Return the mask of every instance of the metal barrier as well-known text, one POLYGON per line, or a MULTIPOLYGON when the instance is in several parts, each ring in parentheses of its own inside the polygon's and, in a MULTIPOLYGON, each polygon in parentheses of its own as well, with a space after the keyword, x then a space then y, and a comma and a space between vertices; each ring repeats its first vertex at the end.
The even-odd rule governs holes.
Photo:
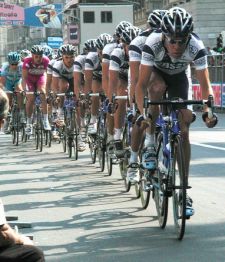
MULTIPOLYGON (((219 55, 208 55, 208 68, 209 72, 210 80, 211 81, 214 94, 215 106, 219 108, 225 108, 225 54, 221 54, 219 55)), ((201 88, 195 76, 195 70, 192 69, 192 79, 193 85, 192 83, 193 97, 195 99, 202 99, 202 95, 201 88)))

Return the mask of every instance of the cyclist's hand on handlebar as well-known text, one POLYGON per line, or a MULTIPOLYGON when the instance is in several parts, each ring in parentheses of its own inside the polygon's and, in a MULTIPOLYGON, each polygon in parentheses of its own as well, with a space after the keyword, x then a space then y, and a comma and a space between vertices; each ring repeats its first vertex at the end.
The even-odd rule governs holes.
POLYGON ((209 118, 208 116, 208 112, 204 112, 202 115, 202 118, 208 128, 212 128, 216 126, 218 121, 218 118, 216 114, 214 112, 212 118, 209 118))

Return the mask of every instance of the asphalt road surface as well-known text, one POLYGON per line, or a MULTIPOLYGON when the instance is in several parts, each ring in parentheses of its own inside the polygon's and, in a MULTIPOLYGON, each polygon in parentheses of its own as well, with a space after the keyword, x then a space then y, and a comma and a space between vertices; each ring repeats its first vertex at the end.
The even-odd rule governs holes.
POLYGON ((188 192, 194 201, 195 215, 187 223, 186 232, 183 241, 177 241, 174 229, 171 204, 167 227, 163 230, 158 227, 154 201, 150 201, 149 207, 145 210, 142 209, 140 199, 136 199, 134 189, 126 194, 117 166, 113 171, 112 177, 108 177, 106 172, 101 173, 97 164, 91 164, 89 150, 80 154, 78 162, 71 160, 62 150, 62 145, 54 143, 51 148, 45 147, 42 153, 35 151, 33 141, 17 146, 12 145, 10 135, 0 135, 0 195, 4 203, 8 215, 14 215, 19 217, 19 221, 32 223, 32 229, 21 229, 20 232, 34 234, 34 243, 44 251, 47 262, 132 262, 150 261, 161 262, 225 262, 225 115, 219 115, 219 125, 213 129, 207 129, 201 121, 202 116, 198 115, 198 119, 191 127, 192 157, 190 172, 190 183, 192 187, 188 192))

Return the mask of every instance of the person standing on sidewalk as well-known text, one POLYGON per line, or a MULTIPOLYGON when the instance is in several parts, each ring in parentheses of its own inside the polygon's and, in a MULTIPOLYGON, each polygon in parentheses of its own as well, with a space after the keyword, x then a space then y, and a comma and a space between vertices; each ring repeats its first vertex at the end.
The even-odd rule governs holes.
MULTIPOLYGON (((39 248, 35 247, 32 241, 27 237, 14 231, 8 223, 7 225, 3 204, 0 198, 0 261, 3 262, 45 262, 44 254, 39 248)), ((8 98, 5 92, 0 89, 0 130, 4 120, 7 116, 9 108, 9 103, 8 98)))

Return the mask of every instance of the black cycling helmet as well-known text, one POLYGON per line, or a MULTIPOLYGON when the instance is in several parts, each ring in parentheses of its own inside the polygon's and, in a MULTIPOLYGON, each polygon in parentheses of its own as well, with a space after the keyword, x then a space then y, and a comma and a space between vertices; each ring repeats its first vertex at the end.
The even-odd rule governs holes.
POLYGON ((192 17, 185 9, 177 7, 176 7, 169 9, 165 14, 162 19, 162 23, 161 27, 163 34, 164 34, 171 37, 187 37, 193 30, 193 19, 192 17))
POLYGON ((76 54, 76 50, 75 46, 74 46, 70 44, 67 44, 63 45, 59 48, 62 55, 74 55, 76 54))
POLYGON ((40 45, 33 45, 30 51, 31 51, 32 54, 41 55, 43 55, 44 51, 42 46, 40 45))

